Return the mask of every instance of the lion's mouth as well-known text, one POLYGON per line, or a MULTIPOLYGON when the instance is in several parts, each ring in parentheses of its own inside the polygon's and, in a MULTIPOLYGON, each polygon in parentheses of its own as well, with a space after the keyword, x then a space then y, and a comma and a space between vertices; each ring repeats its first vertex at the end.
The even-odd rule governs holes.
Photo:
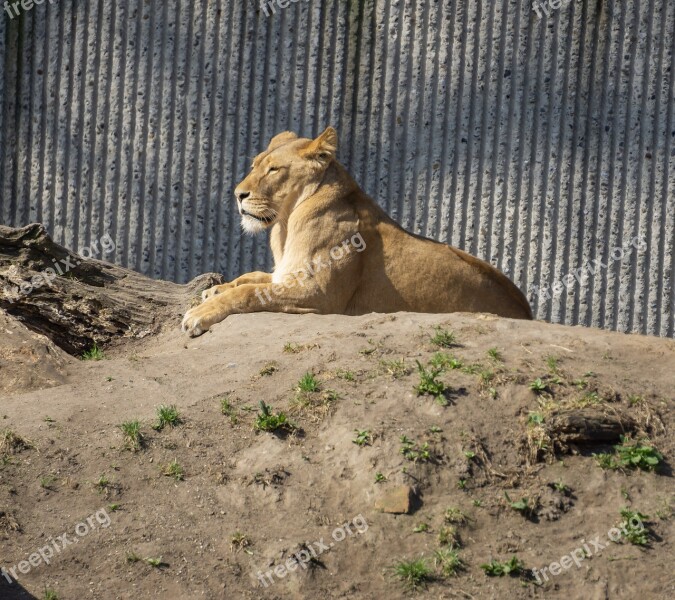
POLYGON ((241 211, 242 216, 245 216, 253 219, 259 222, 267 224, 271 223, 274 219, 274 216, 260 216, 249 212, 242 208, 241 211))

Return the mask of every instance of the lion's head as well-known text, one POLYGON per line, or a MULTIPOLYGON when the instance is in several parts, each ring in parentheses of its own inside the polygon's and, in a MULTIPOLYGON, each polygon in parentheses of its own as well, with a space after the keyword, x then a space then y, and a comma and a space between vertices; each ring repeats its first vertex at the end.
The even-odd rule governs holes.
POLYGON ((337 133, 334 128, 329 127, 316 139, 299 138, 296 134, 289 132, 282 133, 274 137, 266 150, 254 159, 251 171, 237 187, 235 193, 239 211, 242 217, 242 226, 246 231, 254 233, 268 228, 281 218, 286 218, 297 204, 312 195, 320 185, 326 170, 334 159, 337 148, 337 133))

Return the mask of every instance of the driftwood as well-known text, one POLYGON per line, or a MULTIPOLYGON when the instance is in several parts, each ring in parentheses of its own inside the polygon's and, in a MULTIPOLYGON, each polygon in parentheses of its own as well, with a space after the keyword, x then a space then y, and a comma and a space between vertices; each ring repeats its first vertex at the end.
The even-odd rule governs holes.
POLYGON ((78 255, 55 243, 39 223, 16 229, 0 225, 0 309, 17 318, 28 328, 47 337, 68 353, 78 356, 95 344, 104 347, 123 337, 142 337, 159 332, 164 325, 178 326, 179 318, 203 289, 225 282, 221 275, 209 273, 198 277, 186 285, 151 279, 133 271, 87 256, 94 253, 95 248, 78 255))

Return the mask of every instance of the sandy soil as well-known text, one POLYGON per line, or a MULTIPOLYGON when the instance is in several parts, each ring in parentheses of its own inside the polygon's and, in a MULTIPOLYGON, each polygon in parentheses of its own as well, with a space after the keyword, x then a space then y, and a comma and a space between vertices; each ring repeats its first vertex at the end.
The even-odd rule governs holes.
POLYGON ((0 599, 42 598, 52 589, 60 599, 217 598, 503 598, 666 599, 675 595, 673 572, 673 391, 675 387, 675 341, 472 315, 401 314, 357 317, 265 314, 233 316, 201 338, 187 341, 175 328, 155 338, 110 349, 102 361, 79 361, 4 316, 0 322, 0 544, 0 568, 15 569, 17 583, 0 576, 0 599), (592 455, 612 448, 603 445, 554 447, 535 422, 561 411, 585 407, 631 418, 665 457, 658 472, 604 470, 592 455), (458 359, 464 368, 447 368, 437 377, 449 386, 447 407, 413 389, 420 381, 415 361, 427 365, 438 350, 458 359), (624 506, 643 513, 650 533, 647 547, 606 541, 624 506), (260 400, 287 414, 299 429, 287 436, 254 430, 260 400), (399 561, 425 557, 431 573, 425 588, 407 591, 392 569, 399 561), (413 489, 412 514, 387 514, 375 508, 384 495, 404 485, 413 489), (464 568, 445 578, 434 566, 434 553, 454 536, 464 568), (541 585, 528 570, 545 568, 586 543, 592 552, 541 585), (520 576, 488 577, 481 566, 492 559, 504 561, 516 555, 528 569, 520 576), (119 424, 136 419, 141 422, 145 445, 138 451, 127 450, 119 424), (176 404, 182 423, 156 432, 156 407, 176 404), (444 350, 431 343, 435 325, 455 333, 456 345, 444 350), (298 553, 313 559, 281 577, 270 573, 298 553), (314 373, 321 390, 298 397, 297 383, 306 372, 314 373), (422 455, 428 442, 429 459, 410 460, 400 452, 404 434, 422 455), (164 474, 173 460, 184 470, 182 480, 164 474), (527 497, 529 517, 509 506, 527 497), (529 387, 538 377, 546 387, 539 395, 529 387), (33 555, 33 563, 26 574, 16 569, 33 555), (356 445, 357 430, 364 432, 365 446, 356 445), (228 398, 230 414, 222 414, 222 399, 228 398), (598 535, 606 548, 589 545, 598 535))

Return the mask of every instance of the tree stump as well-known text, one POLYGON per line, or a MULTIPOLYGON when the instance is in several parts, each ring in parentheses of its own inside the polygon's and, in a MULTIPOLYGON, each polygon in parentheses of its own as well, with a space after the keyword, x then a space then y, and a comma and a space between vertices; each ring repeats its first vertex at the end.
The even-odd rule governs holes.
POLYGON ((0 308, 16 318, 31 330, 44 335, 69 354, 80 355, 95 344, 104 347, 123 337, 140 338, 157 333, 165 327, 177 327, 181 316, 199 296, 202 290, 225 282, 222 275, 210 273, 202 275, 185 285, 149 278, 131 270, 96 259, 76 254, 54 242, 40 223, 16 229, 0 225, 0 308))

